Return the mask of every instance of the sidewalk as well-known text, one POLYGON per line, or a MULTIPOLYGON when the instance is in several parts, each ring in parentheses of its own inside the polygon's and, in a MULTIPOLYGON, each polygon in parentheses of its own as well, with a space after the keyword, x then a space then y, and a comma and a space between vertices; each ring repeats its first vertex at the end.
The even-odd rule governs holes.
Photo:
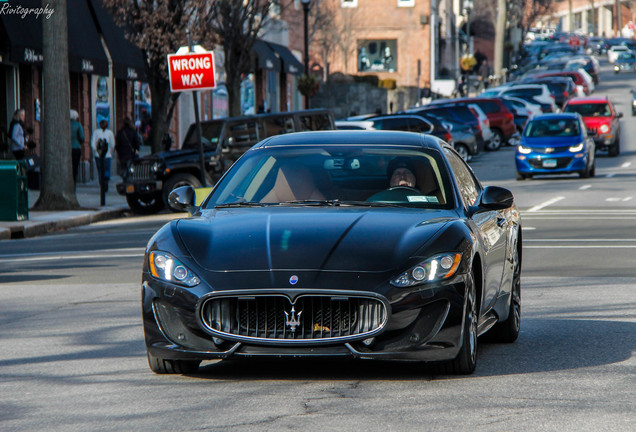
POLYGON ((38 236, 46 233, 83 225, 87 225, 95 222, 122 217, 130 211, 124 196, 117 194, 115 185, 121 181, 121 177, 114 175, 109 182, 109 190, 106 194, 104 207, 100 207, 100 188, 97 180, 87 183, 78 183, 76 187, 76 196, 81 208, 73 211, 35 211, 31 210, 39 197, 40 190, 28 190, 29 210, 28 220, 14 222, 0 221, 0 240, 15 238, 24 238, 38 236))

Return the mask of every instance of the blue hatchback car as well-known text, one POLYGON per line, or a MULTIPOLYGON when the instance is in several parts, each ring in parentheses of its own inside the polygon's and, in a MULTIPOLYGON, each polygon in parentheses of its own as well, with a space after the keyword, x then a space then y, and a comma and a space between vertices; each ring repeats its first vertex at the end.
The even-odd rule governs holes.
POLYGON ((582 178, 593 177, 595 173, 595 146, 593 138, 589 135, 581 116, 576 113, 562 113, 560 114, 549 114, 536 116, 527 123, 524 129, 520 143, 516 150, 516 180, 523 180, 539 174, 543 175, 564 174, 578 173, 582 178))

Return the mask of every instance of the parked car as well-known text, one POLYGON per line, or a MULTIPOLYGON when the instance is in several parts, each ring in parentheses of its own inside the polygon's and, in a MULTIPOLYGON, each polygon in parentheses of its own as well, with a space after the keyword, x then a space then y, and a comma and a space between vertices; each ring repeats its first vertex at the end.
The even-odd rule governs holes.
POLYGON ((560 71, 558 72, 543 72, 535 75, 536 78, 555 77, 568 77, 573 80, 574 83, 577 87, 577 96, 585 96, 591 94, 591 89, 587 80, 584 76, 582 72, 578 71, 560 71))
POLYGON ((573 98, 564 106, 564 112, 577 113, 582 116, 588 130, 594 133, 594 139, 597 149, 607 150, 610 156, 617 156, 620 152, 620 119, 624 115, 617 111, 612 102, 606 98, 600 98, 588 97, 586 98, 573 98))
POLYGON ((540 105, 543 113, 547 113, 556 112, 558 108, 556 104, 554 95, 551 94, 547 84, 516 84, 501 90, 498 96, 530 97, 540 105))
POLYGON ((617 74, 622 71, 623 72, 634 72, 636 69, 636 53, 631 51, 629 52, 623 53, 619 55, 614 65, 614 72, 617 74))
POLYGON ((449 145, 429 135, 390 131, 329 131, 281 135, 265 139, 243 155, 218 182, 200 208, 194 207, 193 188, 185 186, 170 193, 171 201, 194 216, 171 221, 158 231, 148 243, 142 269, 142 311, 146 350, 150 369, 156 373, 193 373, 204 360, 250 358, 356 358, 399 361, 444 362, 445 373, 469 374, 475 371, 480 334, 487 333, 495 341, 509 343, 517 340, 521 319, 521 222, 511 191, 497 186, 482 186, 466 163, 449 145))
POLYGON ((203 149, 203 163, 200 158, 199 147, 195 124, 190 125, 180 150, 168 151, 143 157, 133 162, 122 175, 123 182, 116 185, 118 193, 125 196, 131 210, 138 214, 151 214, 162 210, 168 203, 168 195, 175 188, 187 185, 195 187, 201 187, 201 164, 204 163, 206 183, 213 184, 229 167, 233 162, 258 141, 270 136, 299 131, 326 130, 335 129, 333 113, 327 109, 310 110, 227 118, 201 122, 201 130, 203 149))
POLYGON ((399 114, 391 115, 376 115, 368 117, 363 120, 345 121, 341 120, 335 122, 336 129, 341 130, 390 130, 405 131, 429 134, 437 137, 452 145, 453 141, 449 128, 436 118, 429 117, 431 116, 399 114))
MULTIPOLYGON (((469 125, 474 126, 481 135, 486 146, 488 146, 493 137, 493 133, 490 127, 490 121, 479 105, 456 100, 441 99, 436 100, 420 108, 425 110, 437 108, 445 110, 440 114, 446 118, 453 117, 462 121, 469 125)), ((417 111, 421 112, 419 108, 411 108, 409 112, 417 111)))
POLYGON ((562 113, 560 114, 546 114, 535 117, 527 123, 516 151, 516 180, 522 180, 532 177, 537 174, 567 174, 578 173, 582 178, 593 177, 595 173, 595 146, 594 141, 589 135, 582 117, 575 113, 562 113))
POLYGON ((530 77, 518 82, 528 84, 543 84, 547 86, 551 94, 553 95, 556 105, 561 109, 567 100, 572 97, 576 96, 576 87, 571 78, 565 77, 556 77, 534 78, 530 77))
POLYGON ((621 54, 626 53, 630 51, 630 50, 627 46, 623 45, 614 45, 608 49, 607 54, 608 58, 608 62, 611 64, 615 63, 620 53, 621 54))
POLYGON ((498 98, 479 97, 472 97, 453 99, 450 101, 463 102, 469 104, 475 104, 481 108, 483 112, 487 115, 493 135, 492 141, 485 143, 487 151, 495 151, 508 142, 512 138, 518 136, 514 121, 514 116, 498 98))

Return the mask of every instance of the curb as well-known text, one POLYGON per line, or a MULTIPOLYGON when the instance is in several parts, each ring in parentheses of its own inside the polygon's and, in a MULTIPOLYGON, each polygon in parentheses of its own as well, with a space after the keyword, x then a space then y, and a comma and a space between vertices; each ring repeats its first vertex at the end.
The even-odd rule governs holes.
POLYGON ((124 217, 122 216, 129 211, 128 207, 118 207, 110 209, 95 211, 88 211, 84 213, 66 217, 63 216, 64 212, 57 213, 62 216, 54 220, 47 220, 43 221, 31 220, 23 221, 23 223, 7 228, 0 227, 0 240, 15 239, 33 237, 52 232, 59 231, 79 226, 88 225, 96 222, 124 217))

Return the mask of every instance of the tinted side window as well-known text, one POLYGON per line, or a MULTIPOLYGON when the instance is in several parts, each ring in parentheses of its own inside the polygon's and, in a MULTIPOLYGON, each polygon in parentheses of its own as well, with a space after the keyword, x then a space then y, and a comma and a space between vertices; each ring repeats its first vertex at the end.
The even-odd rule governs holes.
POLYGON ((236 145, 241 146, 250 145, 250 146, 264 136, 263 124, 255 120, 250 120, 246 121, 240 121, 228 123, 227 128, 227 137, 233 141, 231 145, 236 145))
POLYGON ((265 134, 264 138, 280 134, 289 133, 294 132, 293 118, 289 115, 282 115, 278 116, 265 117, 262 121, 264 128, 265 134))
POLYGON ((382 129, 387 130, 409 131, 408 125, 408 121, 406 117, 396 117, 394 118, 386 118, 382 120, 382 129))
POLYGON ((462 198, 467 206, 471 206, 475 204, 481 192, 481 187, 473 175, 471 170, 461 158, 455 153, 445 148, 443 149, 454 173, 462 198))
POLYGON ((408 130, 412 132, 427 133, 431 133, 433 130, 433 126, 425 120, 421 118, 415 117, 411 117, 407 120, 409 121, 409 126, 408 130))
POLYGON ((333 125, 329 116, 327 113, 315 113, 311 114, 303 114, 298 116, 299 122, 299 131, 329 130, 334 129, 333 125))
POLYGON ((482 109, 485 113, 489 114, 490 113, 496 113, 500 111, 500 108, 498 104, 494 102, 489 101, 485 101, 483 102, 479 102, 478 104, 482 109))

